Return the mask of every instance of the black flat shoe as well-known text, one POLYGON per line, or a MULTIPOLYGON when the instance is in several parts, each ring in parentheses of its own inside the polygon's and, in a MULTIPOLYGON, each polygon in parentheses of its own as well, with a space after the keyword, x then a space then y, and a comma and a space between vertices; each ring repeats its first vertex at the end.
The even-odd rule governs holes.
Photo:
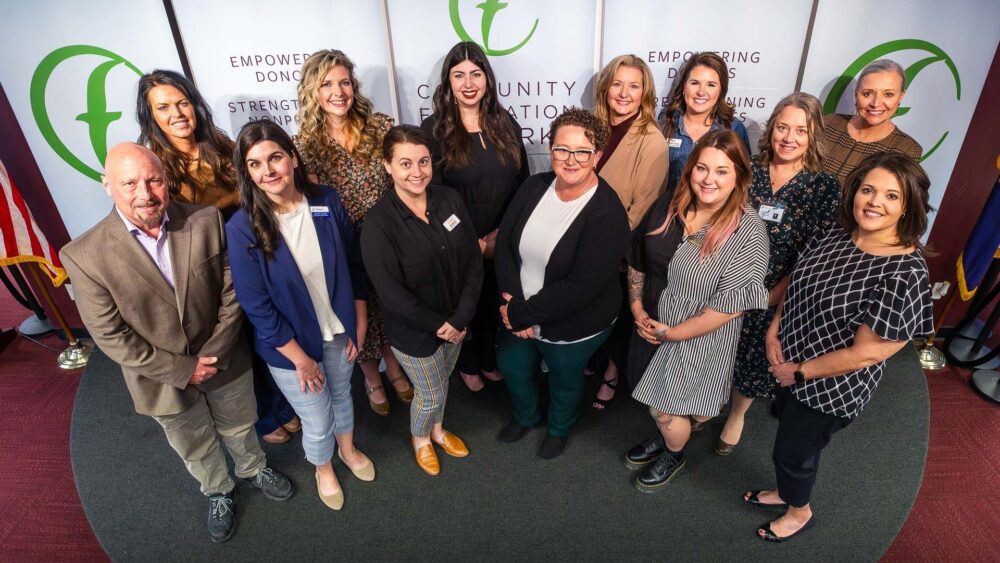
POLYGON ((682 458, 678 460, 673 453, 668 450, 664 450, 652 463, 639 473, 634 482, 635 488, 641 492, 646 493, 654 493, 666 486, 680 471, 686 465, 686 460, 682 458))
POLYGON ((756 535, 760 540, 777 543, 781 543, 791 539, 814 526, 816 519, 813 515, 799 530, 785 537, 779 537, 771 530, 770 523, 768 523, 758 528, 756 535), (762 531, 764 535, 760 535, 762 531))
POLYGON ((662 435, 658 434, 631 448, 624 456, 623 463, 628 469, 635 470, 641 469, 653 461, 663 452, 665 447, 662 435))
POLYGON ((549 433, 543 441, 538 453, 539 457, 546 459, 552 459, 559 456, 564 451, 567 441, 567 437, 561 436, 554 436, 549 433))
POLYGON ((498 441, 506 443, 511 443, 520 440, 531 428, 522 426, 516 421, 512 421, 504 427, 498 436, 498 441))
POLYGON ((750 505, 760 507, 764 507, 787 508, 787 503, 772 504, 761 502, 758 496, 764 490, 756 490, 752 491, 745 491, 743 498, 744 502, 750 505))

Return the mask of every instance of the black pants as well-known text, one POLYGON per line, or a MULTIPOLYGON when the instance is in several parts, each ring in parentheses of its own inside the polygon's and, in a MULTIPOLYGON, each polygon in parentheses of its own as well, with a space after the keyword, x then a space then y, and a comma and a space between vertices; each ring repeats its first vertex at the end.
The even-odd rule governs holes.
POLYGON ((620 273, 619 281, 623 288, 623 301, 611 334, 605 342, 591 357, 586 367, 603 379, 604 373, 608 366, 609 360, 614 362, 619 371, 619 382, 626 381, 622 375, 626 372, 630 336, 635 330, 634 322, 629 304, 626 274, 620 273))
POLYGON ((779 417, 779 424, 773 451, 777 488, 780 497, 792 507, 802 507, 810 502, 812 488, 816 481, 821 451, 828 444, 834 433, 846 427, 852 420, 820 412, 798 401, 792 394, 789 387, 778 389, 776 400, 779 417))
POLYGON ((493 371, 497 370, 496 335, 500 320, 499 315, 500 300, 493 260, 484 260, 483 267, 483 284, 475 315, 469 324, 469 330, 467 338, 463 342, 462 347, 457 363, 457 367, 460 372, 468 374, 479 374, 483 371, 493 371))

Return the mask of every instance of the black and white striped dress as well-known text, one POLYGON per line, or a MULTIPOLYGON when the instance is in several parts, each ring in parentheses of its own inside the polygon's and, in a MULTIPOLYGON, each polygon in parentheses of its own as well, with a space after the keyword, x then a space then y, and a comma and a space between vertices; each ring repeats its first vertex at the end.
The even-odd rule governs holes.
MULTIPOLYGON (((658 309, 660 322, 675 326, 707 309, 725 313, 737 313, 752 309, 766 309, 768 302, 768 293, 763 283, 769 260, 769 244, 767 231, 763 222, 751 208, 746 208, 737 229, 708 260, 700 260, 701 243, 708 227, 684 239, 670 263, 667 285, 659 297, 658 309)), ((679 342, 667 342, 660 345, 633 393, 635 399, 662 412, 680 415, 715 416, 729 400, 734 365, 742 318, 738 316, 709 334, 679 342)))

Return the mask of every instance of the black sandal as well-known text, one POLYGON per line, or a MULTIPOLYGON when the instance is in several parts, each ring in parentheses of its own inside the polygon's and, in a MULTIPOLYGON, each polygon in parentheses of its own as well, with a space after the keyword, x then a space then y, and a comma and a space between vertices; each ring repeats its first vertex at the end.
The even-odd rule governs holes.
POLYGON ((760 500, 758 496, 761 493, 765 490, 752 490, 744 492, 743 498, 744 502, 753 506, 769 508, 769 507, 782 508, 786 508, 788 503, 773 504, 765 503, 760 500))
MULTIPOLYGON (((619 383, 620 377, 613 380, 604 379, 601 385, 612 389, 613 393, 610 399, 600 399, 595 396, 594 403, 592 403, 592 407, 594 410, 601 411, 605 410, 614 399, 616 395, 616 390, 619 383)), ((598 391, 600 390, 600 385, 598 391)))
POLYGON ((791 539, 814 526, 816 519, 813 515, 799 530, 787 536, 783 537, 778 536, 771 530, 770 523, 768 523, 758 528, 756 536, 763 541, 778 543, 782 543, 791 539), (763 531, 763 535, 759 534, 763 531))

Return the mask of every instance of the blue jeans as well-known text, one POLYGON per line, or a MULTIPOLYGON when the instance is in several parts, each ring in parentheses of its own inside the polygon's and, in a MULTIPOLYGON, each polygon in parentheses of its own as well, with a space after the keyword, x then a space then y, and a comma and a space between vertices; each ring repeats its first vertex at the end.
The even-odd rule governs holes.
POLYGON ((321 465, 331 460, 335 450, 336 436, 353 431, 354 421, 353 403, 351 397, 351 380, 354 364, 347 361, 346 345, 349 339, 344 333, 335 336, 334 340, 324 342, 322 362, 318 364, 325 377, 324 388, 318 393, 302 392, 296 370, 269 366, 273 379, 302 421, 303 443, 306 460, 315 465, 321 465))

